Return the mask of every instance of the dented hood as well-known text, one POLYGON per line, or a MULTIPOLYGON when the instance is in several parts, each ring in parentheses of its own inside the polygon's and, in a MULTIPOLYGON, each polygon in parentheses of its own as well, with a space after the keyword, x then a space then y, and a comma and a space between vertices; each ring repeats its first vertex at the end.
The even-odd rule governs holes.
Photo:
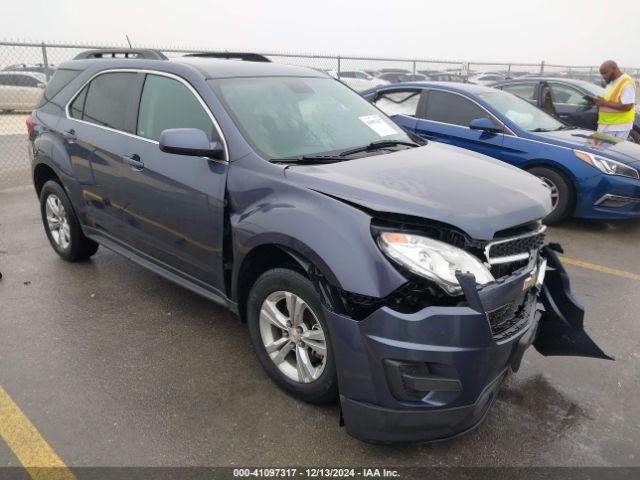
POLYGON ((285 176, 296 184, 342 199, 379 212, 403 214, 443 222, 456 227, 478 240, 489 240, 498 231, 543 218, 551 211, 550 192, 539 179, 521 170, 486 156, 455 147, 431 142, 427 146, 324 165, 295 165, 286 169, 285 176))

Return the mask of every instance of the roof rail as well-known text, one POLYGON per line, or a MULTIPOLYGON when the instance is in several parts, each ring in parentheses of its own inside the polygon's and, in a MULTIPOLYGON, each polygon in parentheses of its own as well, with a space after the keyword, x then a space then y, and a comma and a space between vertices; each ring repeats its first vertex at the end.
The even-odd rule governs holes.
POLYGON ((168 59, 163 53, 157 50, 149 49, 97 49, 93 50, 88 50, 80 53, 74 57, 74 60, 87 59, 112 58, 122 58, 143 59, 164 60, 168 59))
POLYGON ((229 59, 246 61, 261 62, 272 62, 268 58, 263 55, 255 53, 231 52, 202 52, 198 53, 194 53, 186 54, 185 57, 201 57, 212 58, 229 59))

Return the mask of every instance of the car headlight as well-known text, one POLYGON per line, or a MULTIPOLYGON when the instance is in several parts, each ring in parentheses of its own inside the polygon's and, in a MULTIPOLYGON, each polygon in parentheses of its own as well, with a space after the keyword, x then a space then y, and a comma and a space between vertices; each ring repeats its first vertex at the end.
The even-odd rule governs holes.
POLYGON ((410 271, 433 281, 447 293, 453 295, 461 293, 462 289, 456 277, 456 271, 474 274, 477 283, 482 286, 495 280, 485 265, 476 257, 461 249, 440 241, 421 236, 396 232, 381 232, 378 237, 379 246, 387 256, 410 271))
POLYGON ((574 151, 575 156, 581 160, 593 166, 605 174, 614 175, 618 175, 638 179, 640 178, 639 172, 634 168, 620 162, 608 158, 577 150, 574 151))

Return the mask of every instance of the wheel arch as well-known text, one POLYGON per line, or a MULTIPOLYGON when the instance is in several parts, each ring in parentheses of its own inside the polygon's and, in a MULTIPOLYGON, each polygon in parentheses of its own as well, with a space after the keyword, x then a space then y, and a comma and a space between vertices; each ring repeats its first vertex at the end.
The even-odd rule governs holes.
POLYGON ((572 215, 575 211, 576 206, 578 201, 577 197, 578 193, 575 176, 571 173, 569 169, 559 163, 542 159, 538 159, 526 164, 523 169, 528 172, 534 168, 538 167, 545 168, 555 171, 564 178, 566 179, 567 183, 573 194, 572 203, 570 207, 570 214, 572 215))

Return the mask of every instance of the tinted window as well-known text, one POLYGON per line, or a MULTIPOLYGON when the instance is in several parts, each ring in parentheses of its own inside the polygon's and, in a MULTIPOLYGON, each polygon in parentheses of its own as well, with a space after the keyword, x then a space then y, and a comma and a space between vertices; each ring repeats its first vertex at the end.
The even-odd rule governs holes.
POLYGON ((78 119, 82 119, 86 96, 89 87, 87 84, 82 90, 76 97, 70 106, 69 111, 70 117, 78 119))
POLYGON ((432 90, 428 93, 425 119, 435 121, 467 127, 472 120, 479 118, 490 118, 493 122, 493 118, 483 109, 471 101, 459 95, 441 91, 432 90))
POLYGON ((507 85, 503 87, 504 91, 514 94, 526 100, 530 101, 534 101, 536 97, 536 83, 519 83, 517 84, 507 85))
POLYGON ((41 106, 55 97, 65 86, 79 75, 80 71, 63 69, 57 69, 53 76, 47 85, 37 107, 41 106))
POLYGON ((412 116, 416 115, 418 103, 420 98, 420 91, 395 91, 384 93, 374 102, 378 108, 390 116, 399 114, 412 116))
POLYGON ((136 73, 110 73, 99 75, 88 86, 82 119, 89 122, 123 131, 131 131, 127 127, 127 114, 130 110, 130 86, 135 86, 136 73))
POLYGON ((147 75, 143 89, 138 118, 137 135, 154 140, 159 140, 161 132, 166 129, 175 128, 196 128, 201 130, 206 134, 210 141, 214 139, 214 125, 202 105, 194 95, 183 83, 171 78, 155 75, 147 75))
POLYGON ((549 86, 551 90, 551 94, 554 104, 556 103, 577 106, 587 106, 589 103, 582 92, 572 87, 563 84, 548 82, 549 86))

